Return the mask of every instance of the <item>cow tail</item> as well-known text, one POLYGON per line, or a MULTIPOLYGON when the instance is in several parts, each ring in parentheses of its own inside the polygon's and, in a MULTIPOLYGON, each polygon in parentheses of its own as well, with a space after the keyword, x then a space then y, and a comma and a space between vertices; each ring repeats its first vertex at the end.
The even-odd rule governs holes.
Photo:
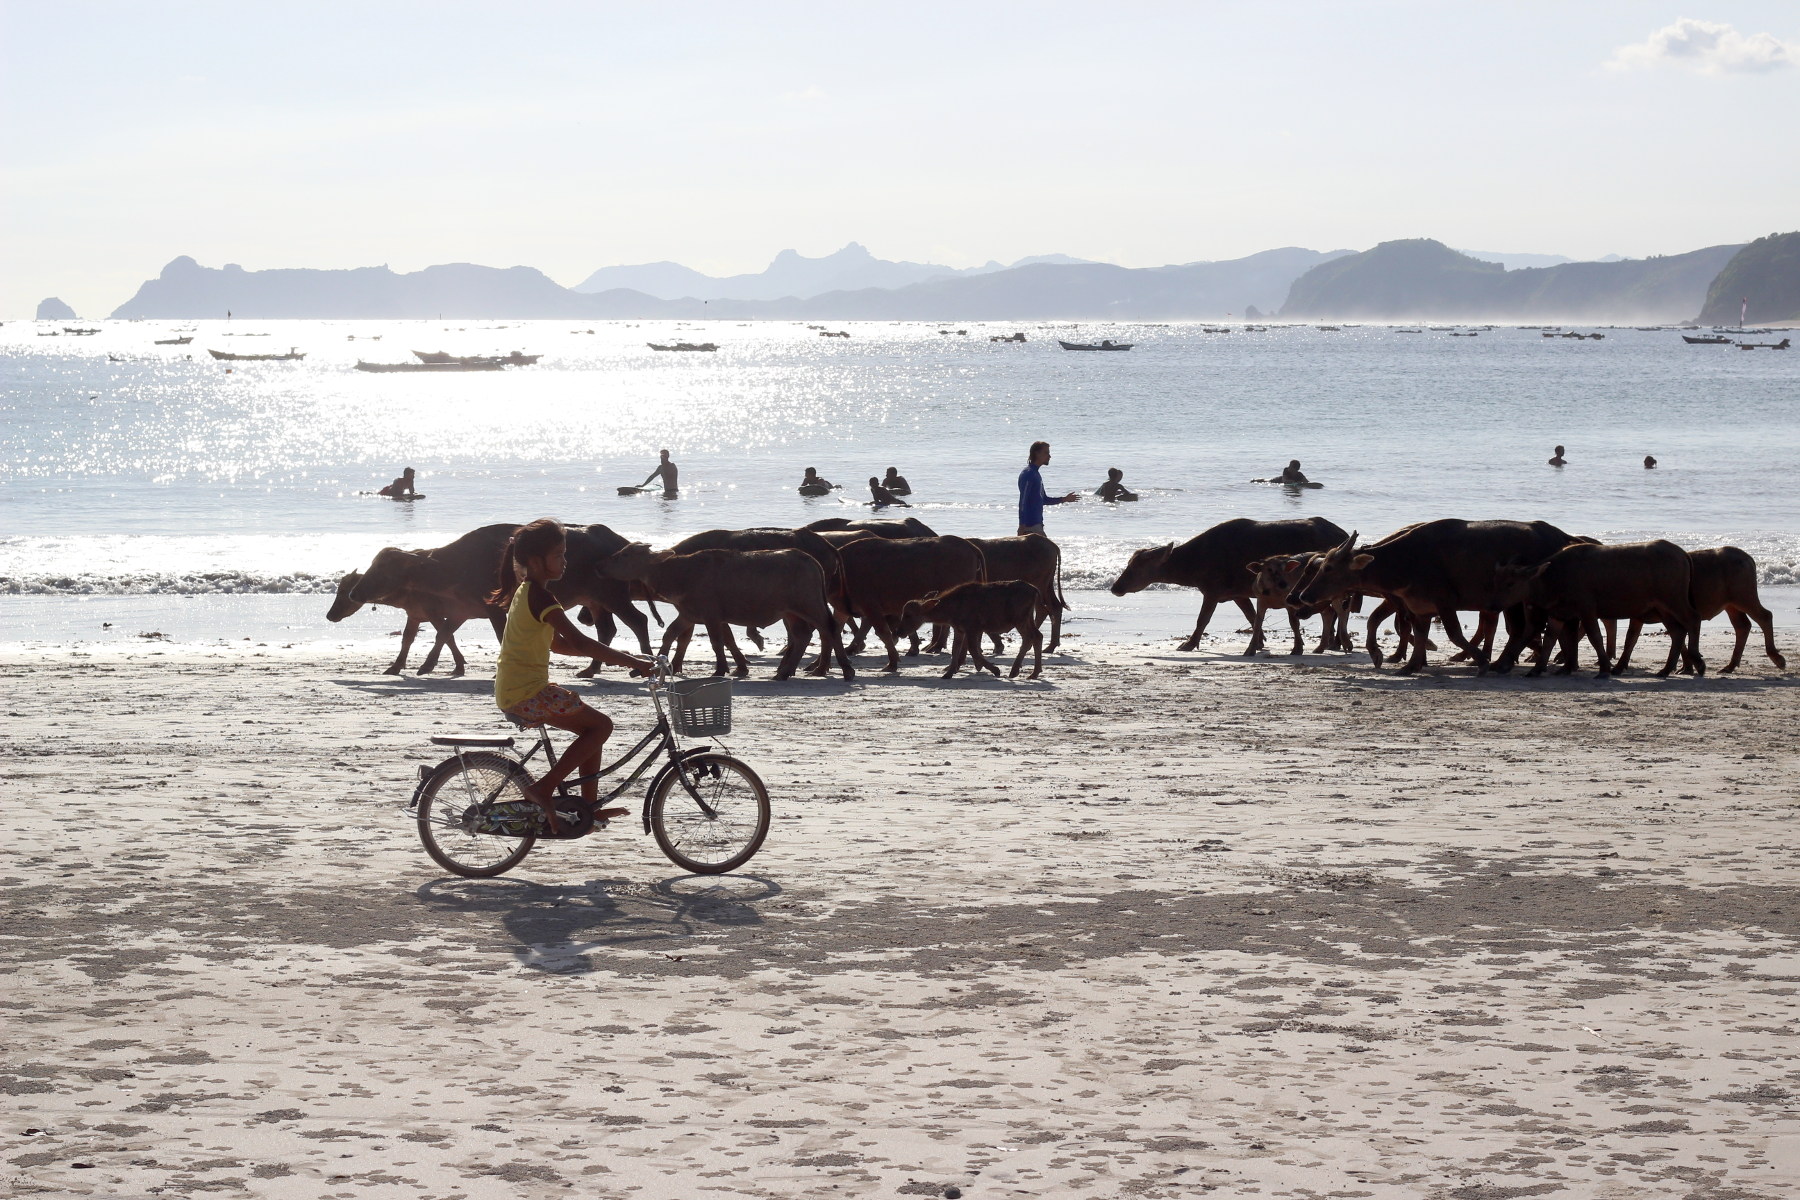
POLYGON ((1054 582, 1056 590, 1055 602, 1063 612, 1069 611, 1070 607, 1066 601, 1063 592, 1061 551, 1059 546, 1057 550, 1057 562, 1054 582))
POLYGON ((974 551, 977 559, 977 581, 983 583, 988 582, 988 572, 985 555, 979 546, 975 546, 971 542, 971 547, 974 551))

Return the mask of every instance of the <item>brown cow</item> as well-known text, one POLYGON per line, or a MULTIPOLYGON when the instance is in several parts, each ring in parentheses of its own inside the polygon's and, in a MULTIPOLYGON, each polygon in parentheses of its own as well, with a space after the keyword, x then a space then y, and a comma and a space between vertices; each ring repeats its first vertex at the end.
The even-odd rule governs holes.
POLYGON ((1615 673, 1601 635, 1600 621, 1653 618, 1670 626, 1670 655, 1659 675, 1666 677, 1684 655, 1697 675, 1705 675, 1705 664, 1697 645, 1701 622, 1690 595, 1692 568, 1687 553, 1673 543, 1661 539, 1647 542, 1609 545, 1571 543, 1539 565, 1504 565, 1496 571, 1497 598, 1503 606, 1526 605, 1527 626, 1544 640, 1544 651, 1528 675, 1542 675, 1548 658, 1550 622, 1562 624, 1563 663, 1557 674, 1569 674, 1576 668, 1578 639, 1585 632, 1600 661, 1599 679, 1615 673))
POLYGON ((463 675, 466 662, 452 635, 465 620, 486 617, 499 637, 504 629, 506 610, 487 604, 487 597, 495 586, 500 557, 517 524, 504 523, 480 527, 444 546, 422 551, 406 551, 391 547, 379 551, 365 572, 347 574, 340 582, 326 619, 338 622, 367 604, 391 605, 408 613, 399 653, 383 673, 395 675, 402 673, 419 627, 428 621, 437 629, 440 643, 421 665, 420 674, 434 670, 439 648, 449 646, 455 665, 452 675, 463 675))
MULTIPOLYGON (((842 566, 835 547, 821 535, 811 530, 763 527, 740 530, 715 529, 692 535, 670 547, 671 552, 681 555, 707 550, 754 550, 797 549, 809 555, 819 564, 825 576, 827 597, 840 623, 848 617, 843 607, 842 566)), ((664 639, 664 651, 673 641, 678 647, 671 666, 679 672, 693 629, 692 621, 679 621, 671 625, 664 639)), ((830 668, 824 645, 811 673, 823 673, 830 668)), ((745 633, 760 651, 764 645, 759 629, 746 627, 745 633)))
POLYGON ((862 531, 876 536, 894 539, 937 536, 935 531, 915 517, 892 519, 875 518, 851 519, 841 517, 820 519, 801 527, 812 532, 839 532, 862 531))
POLYGON ((892 623, 899 619, 907 602, 972 581, 985 581, 985 567, 980 549, 964 538, 948 536, 900 539, 870 538, 849 543, 840 552, 844 566, 847 603, 853 616, 865 619, 888 650, 887 671, 898 671, 899 663, 892 623))
POLYGON ((1251 625, 1260 627, 1249 601, 1255 575, 1245 569, 1249 563, 1274 555, 1326 549, 1345 540, 1345 531, 1323 517, 1265 522, 1239 518, 1218 524, 1177 547, 1174 543, 1137 551, 1110 589, 1116 597, 1139 591, 1158 582, 1198 588, 1204 597, 1194 631, 1177 649, 1195 650, 1218 603, 1223 600, 1236 602, 1251 625))
POLYGON ((824 674, 834 653, 847 680, 855 673, 842 645, 825 590, 824 573, 813 558, 798 549, 748 551, 706 550, 680 555, 633 542, 607 559, 602 568, 613 577, 642 583, 649 593, 674 605, 684 620, 703 626, 712 640, 716 662, 715 676, 726 674, 725 652, 728 647, 735 661, 737 677, 748 676, 748 663, 730 631, 732 624, 758 628, 781 621, 785 624, 789 640, 777 667, 776 679, 791 678, 814 630, 818 630, 827 651, 808 673, 824 674))
POLYGON ((1252 593, 1257 601, 1252 641, 1243 653, 1251 655, 1264 648, 1263 619, 1268 610, 1277 609, 1286 611, 1294 640, 1291 654, 1299 655, 1305 651, 1300 624, 1303 619, 1316 616, 1322 620, 1321 638, 1314 653, 1324 653, 1330 650, 1354 650, 1348 628, 1354 598, 1350 595, 1338 596, 1318 607, 1300 605, 1292 599, 1293 591, 1317 568, 1318 552, 1276 556, 1248 564, 1246 569, 1253 573, 1252 593))
MULTIPOLYGON (((1507 607, 1496 599, 1496 570, 1504 563, 1537 565, 1576 539, 1546 522, 1442 520, 1414 525, 1358 550, 1355 533, 1324 552, 1312 580, 1302 585, 1296 599, 1303 604, 1317 604, 1335 596, 1357 591, 1393 599, 1403 605, 1394 618, 1409 625, 1413 653, 1399 673, 1411 673, 1424 666, 1430 618, 1439 617, 1450 640, 1473 656, 1481 674, 1488 670, 1488 654, 1464 636, 1458 611, 1500 611, 1507 607)), ((1514 630, 1497 668, 1507 670, 1524 646, 1524 613, 1515 602, 1508 624, 1514 630)), ((1382 658, 1371 633, 1368 649, 1377 667, 1382 658)))
POLYGON ((905 603, 895 631, 897 636, 915 635, 925 622, 947 625, 954 630, 952 658, 942 677, 951 679, 961 667, 966 655, 972 655, 975 665, 998 676, 999 668, 982 654, 982 635, 997 636, 1017 630, 1022 640, 1008 678, 1018 677, 1027 649, 1034 652, 1034 668, 1029 678, 1036 679, 1041 675, 1043 649, 1041 625, 1047 605, 1035 586, 1022 580, 998 582, 970 582, 905 603))
POLYGON ((1050 640, 1044 651, 1053 652, 1059 647, 1062 614, 1068 607, 1062 592, 1060 578, 1060 547, 1042 533, 1022 536, 966 539, 982 551, 989 583, 997 583, 1020 580, 1033 585, 1037 590, 1045 611, 1040 616, 1048 615, 1051 625, 1050 640))
MULTIPOLYGON (((1755 559, 1738 547, 1726 546, 1688 552, 1691 570, 1690 595, 1699 618, 1704 622, 1727 612, 1736 635, 1734 650, 1730 661, 1719 670, 1721 674, 1734 672, 1740 663, 1750 633, 1752 618, 1762 628, 1765 640, 1765 653, 1780 668, 1785 668, 1786 660, 1776 649, 1770 612, 1759 601, 1755 559)), ((1615 671, 1624 671, 1643 625, 1643 619, 1632 619, 1615 671)))

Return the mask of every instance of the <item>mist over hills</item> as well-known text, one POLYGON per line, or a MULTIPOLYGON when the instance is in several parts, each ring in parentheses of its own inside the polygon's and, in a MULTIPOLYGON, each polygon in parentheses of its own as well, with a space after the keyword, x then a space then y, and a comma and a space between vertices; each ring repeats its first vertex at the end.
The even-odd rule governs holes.
POLYGON ((1395 240, 1314 268, 1295 282, 1280 313, 1284 317, 1392 320, 1559 320, 1677 322, 1686 320, 1701 309, 1711 282, 1742 247, 1738 245, 1715 246, 1683 254, 1607 262, 1566 263, 1549 267, 1514 270, 1460 253, 1432 239, 1395 240))
MULTIPOLYGON (((1008 268, 995 260, 981 266, 960 269, 940 265, 878 259, 863 246, 853 242, 832 254, 810 259, 791 249, 781 251, 763 272, 725 277, 709 276, 675 262, 603 267, 571 289, 588 294, 623 288, 664 300, 693 299, 777 300, 790 297, 804 299, 830 292, 897 288, 930 280, 994 273, 1008 268)), ((1088 261, 1058 254, 1027 257, 1009 265, 1018 267, 1042 263, 1070 265, 1088 261)))
MULTIPOLYGON (((1280 248, 1231 260, 1136 269, 1053 256, 963 270, 880 260, 856 243, 816 260, 786 250, 762 273, 717 279, 671 262, 602 269, 571 290, 532 268, 444 264, 402 274, 383 266, 343 270, 207 268, 186 255, 175 259, 111 315, 123 319, 259 318, 264 319, 565 319, 1058 320, 1211 320, 1269 312, 1291 319, 1678 322, 1700 313, 1708 321, 1736 320, 1736 297, 1749 295, 1756 321, 1800 320, 1800 234, 1782 234, 1746 246, 1726 245, 1646 259, 1559 263, 1515 269, 1423 238, 1391 241, 1362 252, 1280 248), (593 287, 632 278, 640 287, 593 287), (863 285, 870 279, 913 280, 884 286, 863 285), (723 289, 759 295, 691 295, 723 289)), ((1557 256, 1493 255, 1509 262, 1557 256)))

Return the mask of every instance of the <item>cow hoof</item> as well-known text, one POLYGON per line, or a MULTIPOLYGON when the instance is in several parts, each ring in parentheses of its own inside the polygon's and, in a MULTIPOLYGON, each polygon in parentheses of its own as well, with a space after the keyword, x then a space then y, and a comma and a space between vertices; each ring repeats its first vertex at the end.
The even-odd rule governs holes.
POLYGON ((777 671, 773 678, 777 681, 785 681, 792 678, 793 672, 789 671, 777 671))
POLYGON ((450 673, 450 677, 455 678, 464 676, 465 670, 463 666, 458 666, 450 673))
POLYGON ((402 669, 397 666, 392 666, 384 670, 383 674, 394 676, 398 676, 402 674, 402 669))
POLYGON ((1177 651, 1192 651, 1196 649, 1197 642, 1192 639, 1181 642, 1177 647, 1177 651))
POLYGON ((899 668, 897 664, 889 664, 881 668, 883 673, 898 674, 899 668))
POLYGON ((842 667, 842 677, 847 681, 855 679, 855 672, 853 668, 849 666, 842 667))

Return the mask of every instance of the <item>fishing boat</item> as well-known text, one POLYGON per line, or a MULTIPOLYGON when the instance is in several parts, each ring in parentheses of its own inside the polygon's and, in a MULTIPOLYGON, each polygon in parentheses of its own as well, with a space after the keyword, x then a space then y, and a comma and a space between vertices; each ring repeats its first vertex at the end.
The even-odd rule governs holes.
POLYGON ((666 344, 646 343, 654 351, 687 351, 710 352, 718 350, 717 344, 711 343, 696 343, 681 342, 673 344, 666 344))
POLYGON ((97 328, 85 328, 63 327, 62 332, 66 334, 81 336, 94 335, 101 331, 97 328))
POLYGON ((1027 336, 1022 330, 1009 335, 992 335, 989 339, 991 343, 1013 343, 1022 344, 1027 341, 1027 336))
POLYGON ((1779 343, 1760 343, 1740 342, 1736 344, 1739 349, 1750 350, 1761 348, 1776 350, 1785 350, 1790 348, 1790 339, 1784 337, 1779 343))
POLYGON ((387 363, 372 363, 359 360, 354 367, 360 371, 385 373, 400 372, 423 373, 436 373, 470 371, 499 371, 503 369, 502 363, 495 361, 417 363, 411 362, 387 363))
POLYGON ((488 363, 504 365, 534 365, 543 356, 539 355, 526 355, 516 350, 505 356, 455 356, 442 352, 423 352, 414 350, 413 354, 424 363, 430 365, 461 364, 466 365, 488 363))
POLYGON ((153 344, 158 345, 186 345, 191 343, 193 339, 192 336, 182 336, 174 338, 155 340, 153 344))
POLYGON ((1695 345, 1727 345, 1732 344, 1731 339, 1724 336, 1712 335, 1692 336, 1682 335, 1682 339, 1686 344, 1695 345))
POLYGON ((291 347, 287 354, 242 354, 227 352, 209 348, 208 352, 215 360, 234 361, 297 361, 305 358, 306 354, 291 347))
POLYGON ((1061 348, 1068 351, 1130 351, 1135 343, 1116 343, 1110 340, 1105 340, 1096 344, 1073 343, 1059 340, 1058 344, 1061 348))

